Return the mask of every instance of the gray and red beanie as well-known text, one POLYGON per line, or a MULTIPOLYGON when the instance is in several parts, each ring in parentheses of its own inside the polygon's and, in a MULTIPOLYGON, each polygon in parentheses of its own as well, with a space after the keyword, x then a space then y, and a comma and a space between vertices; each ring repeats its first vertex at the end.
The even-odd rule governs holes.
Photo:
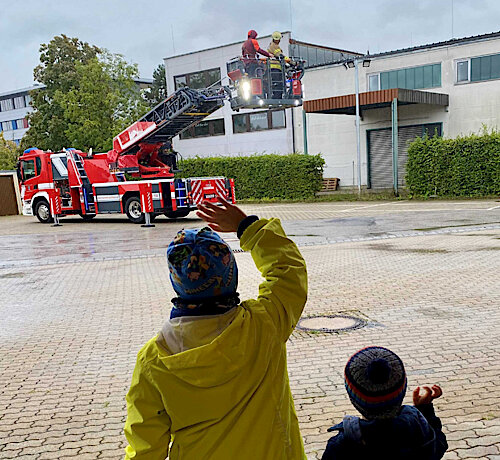
POLYGON ((346 364, 344 377, 346 390, 354 407, 367 419, 378 419, 395 417, 398 413, 403 401, 406 392, 407 384, 406 374, 402 360, 394 353, 387 348, 371 346, 363 349, 354 354, 346 364))

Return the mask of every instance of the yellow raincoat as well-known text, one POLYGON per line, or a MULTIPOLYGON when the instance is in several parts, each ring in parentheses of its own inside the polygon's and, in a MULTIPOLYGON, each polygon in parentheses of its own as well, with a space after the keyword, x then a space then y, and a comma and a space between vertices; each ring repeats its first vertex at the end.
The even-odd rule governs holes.
POLYGON ((260 285, 258 300, 248 300, 223 315, 173 319, 168 321, 158 336, 150 340, 139 352, 130 390, 127 395, 128 415, 124 431, 129 443, 126 449, 126 459, 162 460, 167 457, 174 460, 306 460, 288 379, 285 344, 301 315, 307 297, 307 276, 305 263, 296 245, 287 238, 278 219, 260 219, 249 226, 244 232, 240 242, 242 249, 250 251, 256 265, 266 280, 260 285))

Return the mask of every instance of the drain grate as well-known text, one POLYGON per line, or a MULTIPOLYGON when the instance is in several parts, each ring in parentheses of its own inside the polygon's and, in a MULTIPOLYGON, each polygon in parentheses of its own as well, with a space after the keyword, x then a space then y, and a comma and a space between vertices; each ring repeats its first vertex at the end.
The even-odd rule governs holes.
POLYGON ((308 332, 340 332, 352 330, 362 327, 366 324, 362 319, 345 315, 321 315, 317 316, 311 316, 300 319, 297 325, 297 329, 308 332))

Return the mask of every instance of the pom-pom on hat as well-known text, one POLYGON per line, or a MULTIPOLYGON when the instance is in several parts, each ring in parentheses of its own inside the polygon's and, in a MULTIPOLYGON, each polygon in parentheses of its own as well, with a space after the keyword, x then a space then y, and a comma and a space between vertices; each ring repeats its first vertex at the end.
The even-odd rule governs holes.
POLYGON ((354 354, 346 364, 344 377, 347 392, 354 407, 367 419, 384 418, 391 418, 396 416, 402 404, 406 392, 407 382, 406 374, 402 360, 394 353, 386 348, 380 347, 367 347, 354 354))
POLYGON ((238 281, 238 272, 236 262, 232 250, 218 234, 208 227, 200 229, 189 229, 178 232, 174 239, 169 245, 167 251, 167 258, 172 286, 180 298, 186 300, 205 300, 210 297, 227 296, 236 292, 238 281))

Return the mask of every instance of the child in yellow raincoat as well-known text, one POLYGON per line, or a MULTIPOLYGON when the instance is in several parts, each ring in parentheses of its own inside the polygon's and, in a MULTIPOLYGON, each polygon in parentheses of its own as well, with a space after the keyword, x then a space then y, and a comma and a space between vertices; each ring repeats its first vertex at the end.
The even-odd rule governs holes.
POLYGON ((198 216, 207 221, 210 228, 181 231, 169 246, 167 255, 171 281, 178 297, 174 299, 171 316, 159 333, 140 350, 127 397, 127 417, 125 432, 129 444, 126 449, 125 459, 162 460, 166 458, 194 460, 306 460, 288 379, 285 345, 303 310, 307 294, 307 276, 305 263, 297 247, 285 234, 278 219, 259 219, 255 216, 247 216, 236 206, 224 202, 221 208, 208 203, 199 206, 198 216), (240 302, 236 291, 238 274, 234 255, 227 245, 213 230, 223 232, 237 232, 242 249, 249 251, 264 280, 260 286, 257 299, 240 302))

